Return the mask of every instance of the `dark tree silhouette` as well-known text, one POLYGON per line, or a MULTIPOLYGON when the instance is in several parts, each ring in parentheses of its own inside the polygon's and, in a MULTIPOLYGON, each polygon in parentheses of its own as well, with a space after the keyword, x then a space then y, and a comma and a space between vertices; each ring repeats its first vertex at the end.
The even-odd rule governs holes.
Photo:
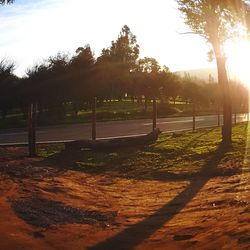
POLYGON ((10 4, 14 2, 16 0, 0 0, 0 4, 2 5, 6 4, 10 4))
POLYGON ((97 85, 97 81, 95 81, 96 77, 95 64, 95 60, 94 55, 91 49, 90 45, 85 45, 84 47, 80 47, 76 50, 76 54, 72 57, 69 63, 68 71, 67 76, 68 81, 67 85, 68 87, 67 92, 71 94, 71 99, 75 113, 76 114, 82 108, 86 102, 90 102, 93 97, 97 95, 99 91, 99 87, 97 85))
POLYGON ((8 109, 10 109, 13 105, 13 103, 15 99, 15 89, 17 82, 17 78, 13 73, 15 66, 13 62, 4 59, 0 61, 0 107, 2 119, 5 119, 8 109))

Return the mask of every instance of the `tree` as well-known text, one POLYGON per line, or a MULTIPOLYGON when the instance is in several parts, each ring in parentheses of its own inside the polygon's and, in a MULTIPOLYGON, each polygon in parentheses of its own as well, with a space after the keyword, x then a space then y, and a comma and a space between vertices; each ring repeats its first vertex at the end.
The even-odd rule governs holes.
POLYGON ((160 87, 159 85, 160 81, 159 77, 160 69, 161 69, 159 64, 155 58, 145 57, 144 58, 139 60, 138 65, 139 69, 138 73, 140 76, 140 88, 145 98, 145 111, 147 111, 148 104, 148 100, 152 99, 157 96, 159 97, 159 91, 160 87))
MULTIPOLYGON (((2 75, 3 72, 6 77, 6 71, 9 76, 12 75, 13 78, 13 72, 12 72, 14 68, 14 64, 12 63, 9 64, 4 61, 1 61, 0 64, 1 75, 2 73, 1 77, 3 77, 3 73, 2 75), (10 69, 7 69, 8 68, 10 69)), ((0 5, 10 4, 14 2, 14 0, 0 0, 0 5)), ((2 109, 2 117, 5 118, 6 112, 6 108, 2 109)), ((6 104, 6 99, 4 103, 6 104)), ((2 97, 4 96, 3 94, 2 97)), ((5 104, 4 106, 6 106, 5 104)))
POLYGON ((95 81, 96 77, 95 66, 95 61, 94 55, 89 45, 85 45, 84 47, 80 47, 76 50, 76 54, 72 58, 69 63, 68 77, 68 92, 71 93, 72 103, 76 115, 80 108, 83 108, 84 102, 90 102, 91 98, 97 95, 98 91, 97 81, 95 81))
POLYGON ((186 103, 192 102, 193 103, 198 104, 201 100, 202 87, 200 86, 191 79, 193 78, 184 78, 183 81, 183 85, 182 92, 183 90, 182 96, 186 103))
POLYGON ((54 56, 52 56, 40 63, 27 70, 27 77, 22 80, 22 86, 20 90, 22 93, 23 106, 34 102, 38 104, 39 110, 39 114, 46 113, 52 116, 50 118, 59 118, 63 115, 65 115, 65 107, 71 104, 76 114, 86 103, 90 101, 93 96, 99 91, 94 81, 95 75, 95 60, 89 44, 84 47, 81 47, 76 50, 76 54, 70 58, 66 53, 58 53, 54 56))
POLYGON ((64 114, 64 110, 63 106, 64 102, 70 100, 70 82, 67 77, 69 60, 67 54, 58 53, 57 55, 49 57, 49 58, 40 64, 36 65, 29 69, 28 69, 26 73, 28 77, 23 80, 23 87, 22 89, 24 98, 23 99, 24 103, 38 103, 40 114, 45 110, 50 114, 55 117, 59 117, 64 114))
POLYGON ((160 73, 162 78, 163 78, 162 82, 163 82, 161 90, 164 99, 165 98, 171 98, 174 103, 175 104, 177 97, 180 96, 181 92, 181 87, 182 89, 181 82, 181 78, 177 74, 170 72, 168 68, 165 65, 160 73))
POLYGON ((16 100, 15 95, 15 87, 17 82, 17 78, 13 73, 15 67, 14 63, 8 60, 4 59, 0 61, 0 107, 2 118, 3 120, 6 117, 8 109, 10 109, 13 105, 16 100))
POLYGON ((108 48, 102 50, 101 56, 97 58, 97 67, 99 72, 100 86, 107 84, 110 94, 109 98, 116 97, 119 99, 121 99, 127 91, 130 84, 131 78, 131 73, 135 71, 137 66, 137 60, 139 56, 139 46, 137 43, 136 37, 131 31, 129 27, 126 24, 122 29, 116 41, 112 41, 111 46, 108 48))
POLYGON ((14 0, 0 0, 0 4, 2 5, 6 4, 10 4, 14 2, 14 0))
POLYGON ((112 44, 110 48, 110 57, 111 61, 125 68, 130 71, 134 70, 136 66, 136 60, 138 59, 139 55, 139 46, 137 43, 136 36, 131 32, 130 28, 126 25, 124 25, 116 41, 112 41, 112 44))
POLYGON ((186 24, 191 28, 193 32, 200 35, 205 38, 208 43, 210 44, 217 63, 218 79, 219 84, 222 90, 223 98, 223 106, 224 124, 222 128, 222 141, 226 144, 230 144, 232 135, 232 108, 229 90, 229 84, 226 67, 226 56, 223 48, 226 41, 233 36, 234 36, 240 23, 244 23, 246 15, 249 10, 247 2, 242 0, 176 0, 179 6, 179 10, 184 14, 186 24))

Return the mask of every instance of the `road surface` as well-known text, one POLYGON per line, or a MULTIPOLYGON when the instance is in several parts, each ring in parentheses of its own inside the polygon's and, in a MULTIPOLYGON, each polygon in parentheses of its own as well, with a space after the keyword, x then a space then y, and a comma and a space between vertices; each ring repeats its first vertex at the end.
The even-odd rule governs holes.
MULTIPOLYGON (((152 120, 148 119, 141 119, 137 120, 116 121, 102 122, 97 122, 97 138, 107 138, 127 136, 138 135, 149 133, 152 129, 152 120)), ((87 123, 83 123, 81 124, 75 124, 55 126, 45 127, 41 127, 37 128, 37 142, 54 141, 70 140, 83 139, 91 139, 91 124, 87 123)), ((161 131, 166 132, 172 132, 177 131, 188 130, 192 129, 192 124, 193 120, 192 117, 177 117, 175 118, 159 118, 157 121, 157 126, 161 131)), ((6 129, 0 131, 0 144, 13 143, 27 143, 27 133, 25 129, 6 129)), ((208 116, 196 116, 196 128, 200 128, 217 126, 218 122, 218 117, 215 115, 208 116)), ((237 122, 247 121, 247 114, 238 114, 237 117, 237 122)), ((222 116, 221 118, 221 125, 222 123, 222 116)))

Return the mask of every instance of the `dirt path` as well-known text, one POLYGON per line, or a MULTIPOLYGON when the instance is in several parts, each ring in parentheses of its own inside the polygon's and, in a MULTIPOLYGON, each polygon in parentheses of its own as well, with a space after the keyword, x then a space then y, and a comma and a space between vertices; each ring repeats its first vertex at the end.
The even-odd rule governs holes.
POLYGON ((39 159, 28 159, 23 157, 25 150, 21 149, 2 149, 0 163, 0 249, 132 249, 250 249, 250 215, 249 204, 250 176, 248 172, 228 177, 216 177, 206 180, 202 179, 170 181, 142 180, 116 178, 109 175, 93 175, 71 170, 59 170, 53 166, 43 166, 39 163, 39 159))

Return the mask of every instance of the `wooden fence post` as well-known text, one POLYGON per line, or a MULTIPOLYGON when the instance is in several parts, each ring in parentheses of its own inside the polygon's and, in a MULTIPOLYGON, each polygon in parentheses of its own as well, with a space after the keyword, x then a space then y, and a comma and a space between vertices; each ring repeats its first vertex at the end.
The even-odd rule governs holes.
POLYGON ((36 104, 34 103, 30 103, 28 107, 28 142, 29 152, 29 156, 32 157, 36 156, 36 104))
POLYGON ((94 97, 92 100, 92 140, 96 140, 96 99, 98 98, 94 97))
POLYGON ((153 101, 153 128, 152 126, 153 132, 156 128, 157 116, 157 106, 156 99, 154 96, 153 101))
POLYGON ((196 106, 195 108, 195 102, 193 102, 193 131, 195 131, 196 125, 195 127, 196 123, 196 108, 195 110, 196 106))

